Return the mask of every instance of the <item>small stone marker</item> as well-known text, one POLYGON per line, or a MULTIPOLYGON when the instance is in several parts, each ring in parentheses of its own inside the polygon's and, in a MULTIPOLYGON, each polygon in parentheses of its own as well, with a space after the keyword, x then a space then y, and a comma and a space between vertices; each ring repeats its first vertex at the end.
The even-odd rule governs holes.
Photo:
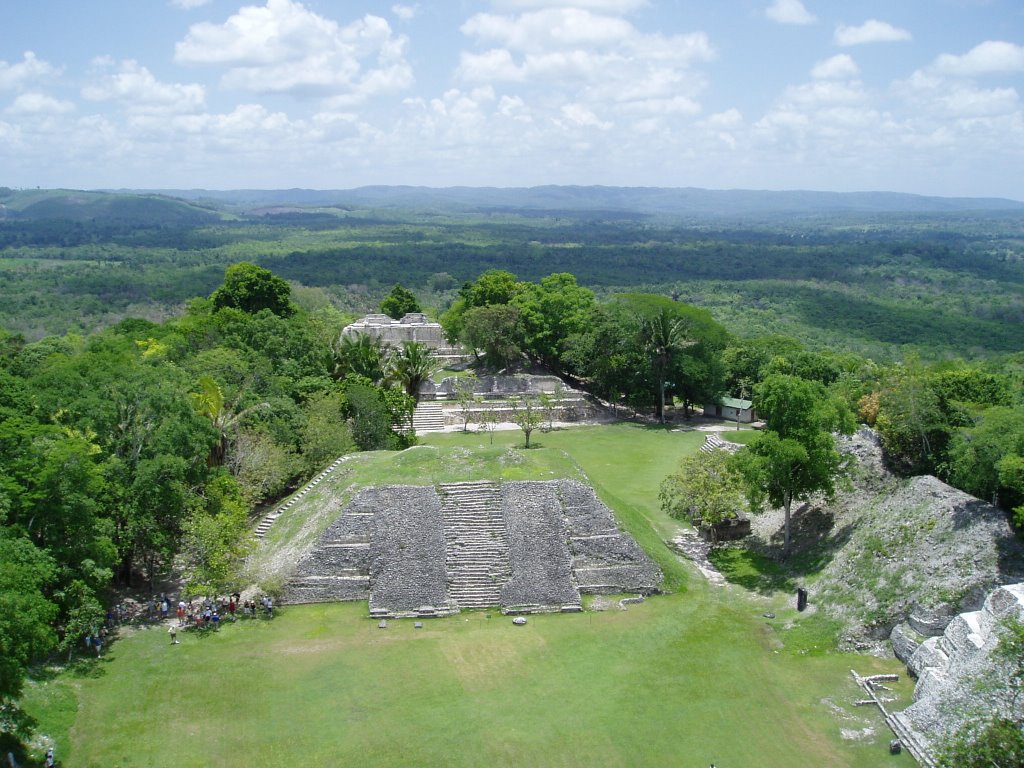
POLYGON ((777 616, 772 612, 767 612, 763 614, 763 617, 769 619, 773 619, 777 616))
POLYGON ((527 621, 526 617, 518 616, 511 621, 515 625, 526 625, 527 621))
POLYGON ((890 754, 896 755, 902 753, 902 745, 899 739, 890 740, 889 747, 890 754))
POLYGON ((382 619, 378 624, 378 628, 382 629, 386 629, 387 627, 387 621, 382 619))
POLYGON ((414 624, 414 628, 419 629, 423 627, 423 623, 417 620, 414 624))
POLYGON ((801 612, 805 610, 807 606, 807 601, 808 593, 806 589, 801 587, 797 591, 797 609, 801 612))

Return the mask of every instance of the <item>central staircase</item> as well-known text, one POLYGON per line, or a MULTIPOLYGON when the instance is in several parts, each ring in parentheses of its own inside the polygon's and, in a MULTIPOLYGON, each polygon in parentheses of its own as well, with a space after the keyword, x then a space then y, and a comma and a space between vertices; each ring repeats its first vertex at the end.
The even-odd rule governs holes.
POLYGON ((435 401, 421 401, 416 407, 413 416, 412 427, 418 435, 428 432, 444 432, 445 418, 442 404, 435 401))
POLYGON ((445 483, 440 486, 443 524, 446 543, 446 565, 449 599, 460 608, 485 608, 499 605, 502 586, 507 582, 511 574, 507 536, 501 508, 500 485, 490 482, 445 483))

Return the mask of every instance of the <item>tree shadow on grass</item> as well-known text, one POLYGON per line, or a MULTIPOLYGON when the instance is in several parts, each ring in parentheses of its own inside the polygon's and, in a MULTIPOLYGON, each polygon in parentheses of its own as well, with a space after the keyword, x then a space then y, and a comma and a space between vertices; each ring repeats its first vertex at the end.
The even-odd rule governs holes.
POLYGON ((800 506, 792 515, 791 530, 792 551, 790 557, 784 558, 784 531, 781 527, 766 540, 752 537, 739 545, 720 549, 710 554, 709 558, 728 581, 760 594, 768 594, 778 591, 793 591, 809 577, 818 573, 831 562, 835 555, 851 538, 854 526, 849 524, 836 528, 834 513, 826 507, 808 503, 800 506))

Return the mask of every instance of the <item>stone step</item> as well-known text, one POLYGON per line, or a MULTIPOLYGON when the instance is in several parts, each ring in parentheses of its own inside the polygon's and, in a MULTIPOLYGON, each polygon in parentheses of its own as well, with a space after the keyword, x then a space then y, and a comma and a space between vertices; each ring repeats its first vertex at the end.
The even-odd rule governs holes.
POLYGON ((343 463, 351 458, 351 454, 336 458, 336 459, 307 483, 303 488, 265 516, 253 530, 253 536, 257 539, 262 539, 273 525, 277 518, 304 496, 316 487, 343 463))

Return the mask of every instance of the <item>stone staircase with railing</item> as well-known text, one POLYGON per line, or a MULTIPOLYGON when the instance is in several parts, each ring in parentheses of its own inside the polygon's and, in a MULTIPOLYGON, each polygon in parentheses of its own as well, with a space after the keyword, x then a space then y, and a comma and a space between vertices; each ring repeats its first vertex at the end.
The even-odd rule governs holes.
POLYGON ((417 405, 413 415, 412 425, 417 435, 429 432, 443 432, 445 425, 445 413, 441 403, 434 401, 421 401, 417 405))
POLYGON ((315 488, 341 465, 352 456, 349 454, 338 458, 318 474, 299 491, 291 496, 282 504, 278 506, 264 516, 254 529, 253 534, 256 539, 262 539, 282 514, 293 506, 315 488))
POLYGON ((709 434, 700 448, 701 452, 710 454, 717 450, 724 450, 735 454, 743 445, 724 440, 716 434, 709 434))
POLYGON ((490 482, 447 483, 440 486, 443 522, 446 544, 446 567, 449 599, 460 608, 484 608, 499 606, 502 587, 511 575, 507 535, 501 505, 500 485, 490 482))

